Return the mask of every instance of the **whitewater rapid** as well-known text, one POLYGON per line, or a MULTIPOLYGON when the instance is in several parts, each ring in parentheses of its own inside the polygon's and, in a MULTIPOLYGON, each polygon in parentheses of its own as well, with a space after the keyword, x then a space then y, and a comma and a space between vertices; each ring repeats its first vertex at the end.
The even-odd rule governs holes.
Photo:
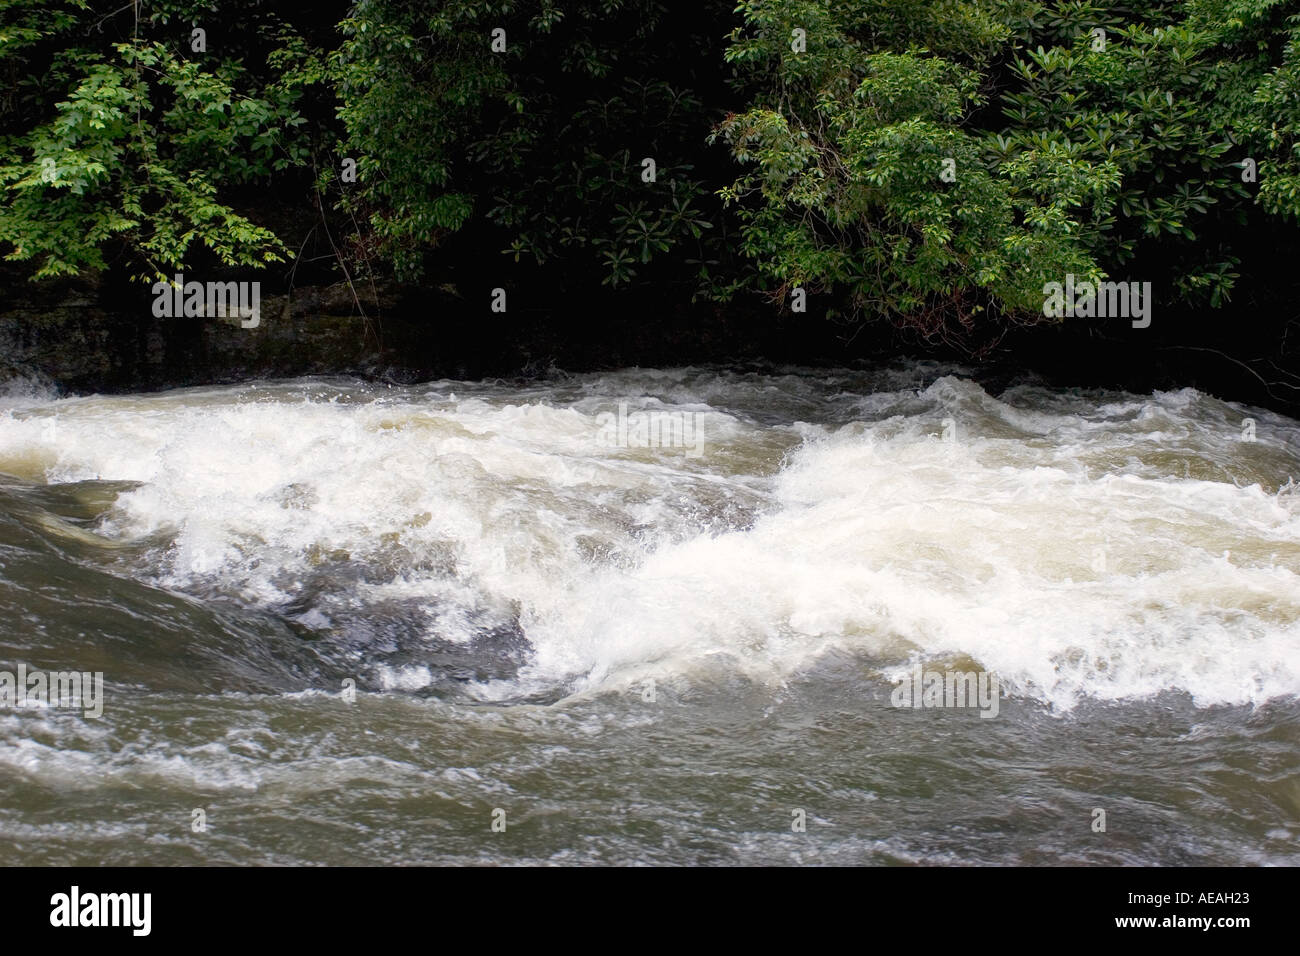
POLYGON ((1200 707, 1300 696, 1300 423, 1188 390, 1144 395, 1017 386, 994 397, 959 370, 923 364, 877 373, 629 371, 527 384, 440 382, 406 388, 341 380, 303 380, 136 395, 60 398, 14 389, 0 405, 0 471, 36 484, 113 483, 110 506, 89 527, 49 520, 52 536, 87 536, 115 559, 112 572, 162 589, 277 615, 319 639, 372 626, 376 614, 397 623, 400 660, 356 653, 357 667, 388 691, 417 691, 436 680, 437 661, 421 659, 421 646, 470 645, 486 633, 516 635, 518 670, 468 681, 471 697, 496 702, 560 687, 562 695, 594 695, 651 680, 670 683, 725 671, 775 686, 837 654, 857 662, 865 681, 889 682, 919 660, 956 662, 996 673, 1008 692, 1067 712, 1084 699, 1119 701, 1182 691, 1200 707), (626 447, 600 437, 620 403, 635 412, 691 417, 700 447, 626 447))

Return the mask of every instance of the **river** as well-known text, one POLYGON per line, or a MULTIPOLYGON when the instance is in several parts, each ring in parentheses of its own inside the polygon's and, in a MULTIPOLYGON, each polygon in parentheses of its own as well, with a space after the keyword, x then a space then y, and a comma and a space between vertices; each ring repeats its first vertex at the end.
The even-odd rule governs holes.
POLYGON ((990 393, 960 367, 915 361, 877 370, 629 370, 524 383, 441 381, 407 388, 333 377, 61 400, 33 386, 11 385, 0 404, 0 668, 103 672, 103 716, 57 705, 0 708, 0 864, 769 864, 1300 864, 1300 422, 1189 390, 1142 395, 1018 385, 990 393), (919 672, 991 675, 992 706, 898 706, 898 689, 919 672))

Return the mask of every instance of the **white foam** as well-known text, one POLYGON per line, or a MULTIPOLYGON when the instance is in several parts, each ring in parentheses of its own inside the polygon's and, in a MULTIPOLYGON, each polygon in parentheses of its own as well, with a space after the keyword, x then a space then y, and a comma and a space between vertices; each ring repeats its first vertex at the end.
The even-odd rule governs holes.
MULTIPOLYGON (((520 680, 598 688, 630 673, 684 673, 722 661, 758 679, 780 681, 833 647, 898 664, 911 657, 968 656, 1022 692, 1067 708, 1082 696, 1115 699, 1183 689, 1201 704, 1254 702, 1300 692, 1300 497, 1284 483, 1300 471, 1290 440, 1297 424, 1259 411, 1260 444, 1247 448, 1235 440, 1237 410, 1188 390, 1156 396, 1065 397, 1029 388, 998 402, 972 383, 949 375, 920 391, 815 393, 798 378, 722 380, 677 373, 621 374, 514 392, 461 383, 409 391, 304 383, 60 401, 57 455, 30 416, 0 427, 0 471, 14 461, 43 460, 49 480, 128 479, 145 483, 123 495, 105 533, 128 539, 173 532, 175 547, 142 572, 171 587, 218 586, 255 605, 291 600, 313 569, 335 561, 394 567, 389 584, 358 584, 354 599, 425 601, 440 637, 467 641, 478 627, 516 615, 536 653, 520 680), (601 447, 597 416, 619 403, 704 414, 705 452, 601 447), (1193 476, 1189 463, 1223 472, 1215 479, 1193 476)), ((418 669, 388 674, 394 689, 428 685, 433 676, 418 669)))

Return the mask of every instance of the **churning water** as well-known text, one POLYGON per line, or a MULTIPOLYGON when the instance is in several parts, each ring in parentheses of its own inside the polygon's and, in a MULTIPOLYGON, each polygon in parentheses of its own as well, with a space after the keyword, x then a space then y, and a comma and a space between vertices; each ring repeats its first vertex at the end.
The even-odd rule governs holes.
POLYGON ((66 400, 14 389, 0 411, 0 667, 104 672, 104 717, 54 707, 0 709, 0 863, 1289 863, 1300 859, 1300 423, 1188 390, 1145 396, 1018 386, 993 396, 956 369, 923 363, 877 372, 673 370, 556 377, 542 384, 440 382, 406 389, 333 378, 66 400), (994 673, 1004 692, 993 720, 970 708, 893 707, 890 695, 917 663, 927 670, 994 673))

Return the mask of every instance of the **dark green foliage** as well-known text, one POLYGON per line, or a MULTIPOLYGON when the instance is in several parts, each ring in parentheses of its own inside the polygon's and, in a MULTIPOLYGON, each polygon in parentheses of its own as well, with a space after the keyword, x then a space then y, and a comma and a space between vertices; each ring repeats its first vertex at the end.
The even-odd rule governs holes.
POLYGON ((1260 164, 1259 202, 1270 214, 1295 214, 1295 19, 1270 0, 1115 5, 1074 2, 1038 4, 989 0, 950 3, 800 0, 740 5, 746 23, 733 35, 728 57, 751 66, 764 78, 753 106, 724 123, 719 132, 750 171, 727 191, 740 204, 746 244, 762 277, 829 290, 853 316, 887 315, 929 331, 973 324, 973 313, 989 306, 1007 318, 1032 316, 1044 281, 1076 276, 1121 275, 1134 259, 1177 261, 1172 292, 1186 302, 1220 304, 1231 290, 1237 257, 1201 227, 1226 215, 1240 224, 1257 198, 1236 164, 1250 156, 1260 164), (791 31, 799 25, 808 30, 807 52, 790 49, 791 31), (939 182, 942 157, 955 159, 955 182, 939 182))
POLYGON ((1219 306, 1231 296, 1250 232, 1294 229, 1300 206, 1300 17, 1295 0, 1136 0, 1123 4, 1002 0, 705 0, 688 8, 649 0, 361 0, 321 20, 321 9, 291 15, 265 3, 162 2, 119 9, 77 0, 0 1, 0 65, 9 87, 0 124, 0 240, 9 259, 30 262, 37 278, 123 263, 145 279, 182 267, 197 251, 225 265, 265 266, 303 241, 259 225, 259 196, 289 197, 325 223, 347 275, 370 270, 436 283, 507 268, 582 295, 642 290, 684 301, 762 293, 780 302, 797 285, 817 293, 821 310, 858 320, 883 317, 933 335, 1042 320, 1042 284, 1074 275, 1161 280, 1168 300, 1219 306), (209 29, 208 52, 190 50, 192 26, 209 29), (358 181, 341 181, 343 158, 357 161, 358 181), (1258 164, 1258 182, 1242 181, 1245 160, 1258 164), (656 161, 656 182, 641 177, 645 157, 656 161), (495 29, 505 30, 505 50, 492 50, 495 29))
POLYGON ((514 260, 581 270, 597 268, 604 285, 625 285, 652 259, 677 248, 698 253, 703 232, 714 227, 703 207, 717 204, 685 158, 699 154, 711 124, 691 83, 705 39, 667 16, 667 6, 647 0, 608 0, 558 4, 381 0, 359 4, 343 27, 346 39, 336 58, 348 151, 360 157, 360 184, 343 195, 362 209, 383 253, 406 278, 422 274, 427 253, 475 217, 492 227, 483 237, 514 260), (656 184, 642 182, 642 160, 650 156, 657 164, 656 184), (492 30, 503 30, 505 51, 492 51, 492 30))
POLYGON ((208 249, 221 263, 258 266, 283 257, 282 240, 221 200, 222 188, 262 182, 306 159, 297 104, 313 56, 298 36, 271 14, 247 6, 215 15, 208 4, 176 2, 140 6, 140 19, 130 5, 109 13, 83 0, 60 3, 8 0, 0 5, 0 60, 12 85, 0 150, 0 241, 9 246, 8 259, 35 263, 35 278, 106 267, 106 249, 127 250, 132 267, 148 280, 184 266, 196 243, 208 249), (205 54, 191 50, 191 24, 205 24, 212 40, 205 54), (260 76, 252 69, 249 50, 273 49, 260 76), (239 36, 238 48, 216 42, 239 36))

